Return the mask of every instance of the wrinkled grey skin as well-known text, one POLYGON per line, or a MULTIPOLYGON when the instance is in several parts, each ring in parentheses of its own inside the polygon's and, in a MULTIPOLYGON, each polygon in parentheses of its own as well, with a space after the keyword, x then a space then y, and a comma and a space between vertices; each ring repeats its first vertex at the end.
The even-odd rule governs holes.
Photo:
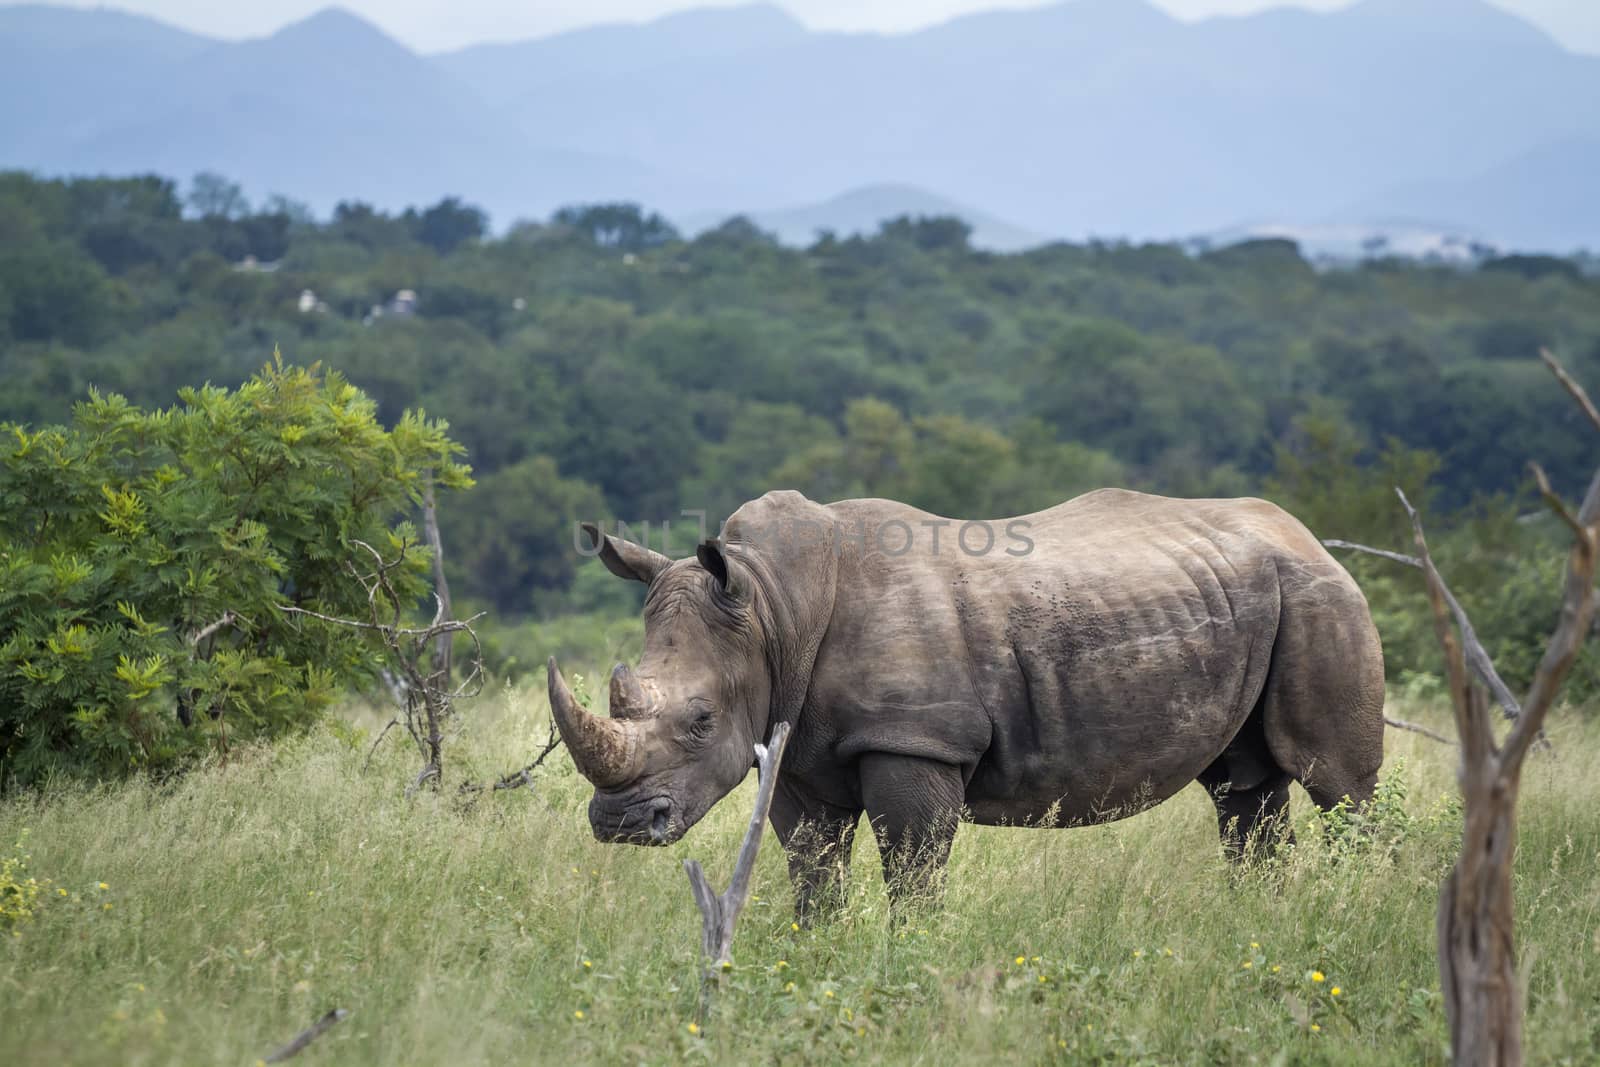
POLYGON ((770 818, 789 854, 801 915, 838 896, 859 816, 865 811, 878 837, 891 889, 914 891, 937 883, 960 818, 983 824, 1066 826, 1115 820, 1150 807, 1198 780, 1214 798, 1225 848, 1237 858, 1284 833, 1289 782, 1299 781, 1319 806, 1369 800, 1382 758, 1383 667, 1378 637, 1359 587, 1297 519, 1261 500, 1179 500, 1105 489, 1022 519, 1032 551, 1004 539, 981 557, 960 551, 949 526, 936 553, 925 537, 935 516, 886 500, 850 500, 824 506, 785 490, 746 504, 692 559, 674 560, 593 530, 610 570, 648 584, 644 653, 635 672, 619 665, 612 678, 610 719, 577 708, 552 660, 551 707, 578 766, 597 786, 589 816, 598 839, 649 844, 675 841, 748 774, 753 748, 782 719, 794 724, 770 818), (850 533, 898 519, 920 534, 912 550, 896 557, 850 533))

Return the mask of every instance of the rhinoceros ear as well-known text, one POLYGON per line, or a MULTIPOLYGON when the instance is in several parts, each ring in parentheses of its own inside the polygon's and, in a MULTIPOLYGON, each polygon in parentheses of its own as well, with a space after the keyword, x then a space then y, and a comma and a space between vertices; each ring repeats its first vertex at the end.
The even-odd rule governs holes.
POLYGON ((719 538, 709 537, 697 547, 697 559, 706 570, 711 573, 726 594, 735 599, 743 599, 747 591, 744 580, 738 570, 730 566, 725 550, 719 538))
POLYGON ((648 584, 672 562, 666 556, 627 540, 606 535, 594 523, 583 523, 582 527, 605 566, 618 577, 642 582, 648 584))

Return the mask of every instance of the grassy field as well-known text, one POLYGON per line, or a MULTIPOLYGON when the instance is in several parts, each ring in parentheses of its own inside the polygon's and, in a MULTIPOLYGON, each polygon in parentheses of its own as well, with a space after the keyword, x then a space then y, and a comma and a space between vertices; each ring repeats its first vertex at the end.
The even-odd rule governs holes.
MULTIPOLYGON (((417 761, 395 738, 363 774, 369 717, 353 715, 300 741, 246 753, 166 787, 140 783, 0 803, 0 856, 16 841, 40 890, 32 915, 0 933, 0 1064, 252 1064, 335 1005, 352 1014, 294 1061, 307 1064, 615 1063, 718 1062, 1373 1064, 1442 1063, 1444 1032, 1433 957, 1434 898, 1456 840, 1451 750, 1414 735, 1391 732, 1384 806, 1372 844, 1325 825, 1296 792, 1297 850, 1274 871, 1235 878, 1220 859, 1211 807, 1196 786, 1150 813, 1110 826, 1058 832, 962 828, 944 906, 898 926, 890 922, 870 838, 858 846, 853 893, 842 917, 813 931, 793 930, 781 856, 770 837, 735 949, 736 964, 706 1021, 696 1028, 698 918, 680 862, 699 857, 719 884, 726 878, 754 789, 750 781, 677 846, 656 851, 595 844, 583 815, 589 791, 562 756, 534 789, 495 794, 465 808, 451 795, 402 796, 417 761)), ((1595 1064, 1600 1052, 1600 729, 1563 710, 1553 728, 1558 756, 1530 760, 1517 869, 1519 946, 1528 980, 1529 1063, 1595 1064)), ((450 776, 486 778, 518 764, 544 733, 543 695, 513 690, 469 708, 450 776)), ((1427 701, 1398 700, 1403 715, 1444 724, 1427 701)))

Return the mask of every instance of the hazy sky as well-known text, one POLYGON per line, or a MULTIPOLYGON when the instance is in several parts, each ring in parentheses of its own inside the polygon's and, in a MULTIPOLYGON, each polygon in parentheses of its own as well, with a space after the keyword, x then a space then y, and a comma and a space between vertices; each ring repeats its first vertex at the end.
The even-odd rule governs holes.
MULTIPOLYGON (((514 40, 604 21, 642 21, 671 11, 714 4, 717 0, 491 0, 342 0, 342 5, 365 16, 419 51, 437 51, 485 40, 514 40)), ((810 27, 855 30, 903 30, 930 24, 963 12, 1000 7, 1040 6, 1038 0, 785 0, 781 4, 810 27)), ((227 37, 259 36, 330 5, 328 0, 123 0, 110 6, 145 13, 200 32, 227 37)), ((1570 48, 1600 54, 1600 0, 1490 0, 1537 23, 1570 48)), ((1243 13, 1284 4, 1286 0, 1153 0, 1159 6, 1182 18, 1243 13)), ((1349 0, 1288 0, 1299 6, 1326 10, 1344 6, 1349 0)), ((78 7, 101 6, 98 0, 68 0, 78 7)))

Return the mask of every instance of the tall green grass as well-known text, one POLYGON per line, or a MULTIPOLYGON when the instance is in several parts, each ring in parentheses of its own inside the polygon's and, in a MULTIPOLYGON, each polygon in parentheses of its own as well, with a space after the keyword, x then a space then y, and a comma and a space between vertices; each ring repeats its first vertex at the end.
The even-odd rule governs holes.
MULTIPOLYGON (((1221 860, 1211 806, 1196 787, 1146 814, 1109 826, 1060 831, 962 828, 943 906, 891 923, 870 835, 859 841, 849 904, 834 923, 797 932, 780 854, 770 837, 715 1009, 695 1033, 699 919, 679 862, 692 855, 725 881, 754 790, 749 781, 677 846, 654 850, 596 844, 583 814, 590 791, 560 755, 532 789, 484 795, 467 808, 451 793, 403 796, 418 761, 393 737, 363 773, 370 716, 246 754, 163 787, 146 782, 13 798, 0 805, 0 853, 24 836, 28 873, 45 884, 33 916, 0 933, 0 1064, 251 1064, 335 1005, 353 1013, 295 1061, 322 1064, 778 1062, 1276 1064, 1442 1063, 1444 1032, 1433 954, 1434 902, 1456 841, 1451 750, 1414 735, 1390 732, 1386 812, 1371 837, 1335 834, 1296 792, 1297 850, 1277 868, 1239 876, 1221 860)), ((1569 711, 1555 716, 1556 757, 1532 757, 1523 802, 1517 873, 1519 947, 1528 981, 1529 1063, 1600 1062, 1600 731, 1569 711)), ((451 784, 519 766, 543 735, 546 706, 531 690, 479 700, 452 746, 451 784)), ((1402 701, 1402 714, 1443 724, 1437 709, 1402 701)))

